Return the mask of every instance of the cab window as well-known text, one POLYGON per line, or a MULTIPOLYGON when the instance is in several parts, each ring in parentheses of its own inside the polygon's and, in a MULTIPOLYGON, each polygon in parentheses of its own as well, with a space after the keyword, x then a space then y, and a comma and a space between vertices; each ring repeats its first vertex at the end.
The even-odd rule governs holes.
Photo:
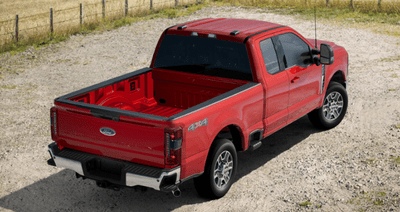
POLYGON ((296 35, 292 33, 287 33, 279 35, 278 34, 278 38, 282 46, 285 57, 286 63, 286 68, 289 68, 293 66, 297 66, 306 67, 310 65, 311 64, 311 60, 310 49, 309 45, 296 35))
POLYGON ((266 69, 269 74, 274 74, 280 71, 276 52, 273 44, 271 38, 269 38, 260 42, 260 47, 263 57, 266 69))

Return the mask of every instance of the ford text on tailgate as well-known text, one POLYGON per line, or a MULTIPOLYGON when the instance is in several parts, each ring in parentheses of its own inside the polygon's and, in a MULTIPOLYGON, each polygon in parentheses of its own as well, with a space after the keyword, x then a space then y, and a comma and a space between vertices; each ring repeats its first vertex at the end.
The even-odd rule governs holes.
POLYGON ((55 105, 50 111, 52 142, 49 146, 50 158, 47 164, 73 170, 78 178, 95 180, 98 186, 118 190, 124 187, 130 187, 143 189, 150 188, 180 196, 179 185, 194 177, 195 187, 199 194, 211 198, 220 198, 226 194, 234 181, 238 165, 237 151, 256 150, 264 138, 307 114, 312 124, 319 128, 327 130, 338 125, 344 117, 348 103, 346 88, 348 54, 344 48, 331 42, 316 41, 316 46, 289 27, 262 21, 234 19, 214 19, 208 18, 170 27, 163 32, 157 46, 150 66, 71 93, 55 99, 55 105))

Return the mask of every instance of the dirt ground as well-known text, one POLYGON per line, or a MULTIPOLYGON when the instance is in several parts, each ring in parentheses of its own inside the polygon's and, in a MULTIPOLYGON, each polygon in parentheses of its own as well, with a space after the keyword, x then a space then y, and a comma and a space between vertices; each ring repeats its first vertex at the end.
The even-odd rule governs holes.
POLYGON ((306 37, 314 38, 314 23, 295 16, 276 15, 265 10, 230 7, 212 7, 203 9, 189 16, 171 19, 158 19, 140 22, 114 30, 74 36, 64 42, 36 50, 29 49, 19 55, 11 56, 7 53, 0 56, 0 211, 312 211, 400 211, 400 38, 376 34, 368 30, 352 28, 352 26, 323 21, 317 24, 319 39, 332 41, 346 48, 349 53, 349 77, 348 82, 349 108, 343 122, 333 130, 319 131, 304 117, 263 140, 263 145, 255 151, 239 153, 239 169, 233 185, 225 197, 212 201, 198 197, 192 180, 181 185, 182 196, 176 199, 172 194, 149 190, 143 194, 132 189, 124 189, 118 192, 97 188, 94 181, 75 179, 73 171, 47 166, 46 161, 49 157, 46 146, 51 142, 49 126, 49 110, 55 98, 87 86, 148 66, 158 38, 166 27, 191 20, 210 17, 247 18, 274 22, 292 27, 306 37))

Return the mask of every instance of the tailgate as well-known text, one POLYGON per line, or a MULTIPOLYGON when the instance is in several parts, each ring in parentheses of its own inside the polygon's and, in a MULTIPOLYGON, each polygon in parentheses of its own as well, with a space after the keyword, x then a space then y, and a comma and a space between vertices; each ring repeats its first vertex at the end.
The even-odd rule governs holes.
POLYGON ((57 143, 63 147, 83 151, 94 154, 132 162, 164 168, 164 128, 148 125, 144 125, 110 120, 59 109, 57 112, 57 127, 58 134, 57 143))

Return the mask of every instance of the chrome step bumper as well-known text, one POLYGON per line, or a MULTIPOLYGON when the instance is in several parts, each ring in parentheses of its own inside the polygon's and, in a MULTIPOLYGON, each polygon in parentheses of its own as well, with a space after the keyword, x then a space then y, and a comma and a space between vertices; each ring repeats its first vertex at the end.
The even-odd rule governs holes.
POLYGON ((64 148, 60 151, 56 143, 52 143, 48 146, 51 157, 47 164, 70 169, 84 177, 98 181, 106 181, 118 185, 131 187, 136 186, 143 186, 167 192, 176 187, 180 182, 180 176, 181 170, 180 166, 170 169, 163 169, 155 167, 152 167, 125 161, 119 161, 80 151, 64 148))

